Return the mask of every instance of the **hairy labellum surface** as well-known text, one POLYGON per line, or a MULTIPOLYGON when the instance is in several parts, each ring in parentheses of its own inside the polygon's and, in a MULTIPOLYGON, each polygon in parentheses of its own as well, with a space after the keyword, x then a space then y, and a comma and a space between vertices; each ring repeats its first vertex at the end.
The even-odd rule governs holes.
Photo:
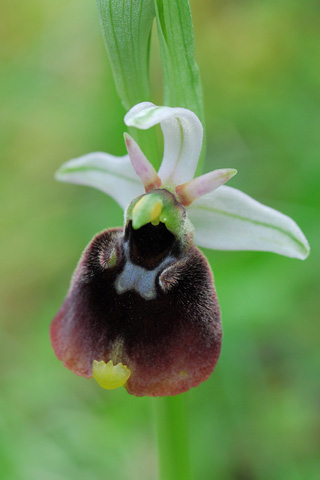
POLYGON ((163 222, 156 225, 149 223, 136 230, 132 227, 132 221, 128 220, 125 228, 109 229, 96 236, 86 249, 74 274, 69 293, 51 325, 51 341, 57 357, 76 374, 91 378, 93 360, 125 364, 132 372, 126 386, 128 392, 138 396, 148 395, 155 396, 179 394, 209 378, 218 360, 221 344, 220 313, 210 268, 203 254, 193 245, 182 241, 167 229, 163 222))

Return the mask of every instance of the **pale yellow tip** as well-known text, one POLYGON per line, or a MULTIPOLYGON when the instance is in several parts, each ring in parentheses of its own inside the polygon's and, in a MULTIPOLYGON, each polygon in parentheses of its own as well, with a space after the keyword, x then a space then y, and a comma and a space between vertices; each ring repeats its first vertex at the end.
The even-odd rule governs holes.
POLYGON ((161 201, 159 200, 158 200, 153 207, 153 208, 151 212, 151 220, 154 221, 158 218, 162 210, 163 205, 161 201))
POLYGON ((111 390, 125 385, 131 374, 131 372, 129 368, 121 363, 114 366, 111 359, 107 364, 103 361, 98 361, 94 360, 93 365, 93 377, 102 388, 111 390))

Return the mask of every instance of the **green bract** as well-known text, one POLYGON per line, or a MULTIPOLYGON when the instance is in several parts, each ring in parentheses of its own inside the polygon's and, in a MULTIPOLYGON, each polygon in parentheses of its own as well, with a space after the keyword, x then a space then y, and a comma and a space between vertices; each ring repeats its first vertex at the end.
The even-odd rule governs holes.
POLYGON ((98 9, 100 17, 102 31, 114 76, 116 87, 124 108, 128 111, 134 104, 150 99, 149 68, 149 55, 151 31, 155 15, 154 0, 132 0, 128 1, 110 0, 97 0, 98 9))
MULTIPOLYGON (((128 110, 140 102, 150 100, 149 62, 151 35, 153 23, 156 17, 162 65, 164 93, 163 104, 174 107, 179 106, 193 111, 200 119, 204 126, 204 112, 201 83, 199 70, 194 58, 194 43, 193 30, 189 0, 97 0, 98 8, 104 40, 108 53, 118 93, 125 109, 128 110)), ((156 138, 153 132, 144 133, 135 129, 130 132, 149 157, 153 159, 153 163, 157 164, 156 138)), ((204 158, 205 141, 201 157, 204 158)), ((201 167, 199 162, 197 174, 201 167)))
MULTIPOLYGON (((199 69, 195 61, 194 54, 194 39, 191 12, 189 1, 155 0, 156 10, 158 35, 160 46, 164 84, 164 105, 184 107, 194 112, 199 118, 204 127, 205 122, 202 89, 199 69)), ((205 154, 205 142, 204 140, 200 159, 204 158, 205 154)), ((202 162, 200 161, 197 168, 197 174, 201 173, 202 162)))

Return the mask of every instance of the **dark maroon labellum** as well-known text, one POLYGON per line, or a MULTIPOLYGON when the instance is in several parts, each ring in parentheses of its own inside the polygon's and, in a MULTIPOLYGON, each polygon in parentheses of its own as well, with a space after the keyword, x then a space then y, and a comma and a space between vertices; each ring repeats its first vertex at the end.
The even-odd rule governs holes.
POLYGON ((69 293, 51 325, 51 341, 57 357, 70 369, 77 374, 88 378, 92 376, 92 365, 94 360, 121 362, 132 371, 126 386, 129 393, 139 396, 147 395, 156 396, 179 394, 199 384, 210 376, 219 358, 221 343, 220 313, 212 276, 208 263, 203 255, 192 243, 183 241, 168 230, 163 222, 153 226, 150 222, 135 231, 129 218, 125 228, 109 229, 96 236, 86 249, 74 274, 69 293))

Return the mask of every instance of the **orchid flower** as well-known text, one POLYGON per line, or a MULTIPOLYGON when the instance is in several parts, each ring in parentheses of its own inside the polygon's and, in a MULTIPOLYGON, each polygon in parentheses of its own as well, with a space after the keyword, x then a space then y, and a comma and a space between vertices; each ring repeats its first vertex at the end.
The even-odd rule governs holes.
POLYGON ((79 375, 89 378, 93 376, 102 387, 111 389, 124 385, 129 393, 136 395, 175 395, 199 384, 210 376, 219 358, 221 343, 220 312, 211 271, 205 257, 195 245, 214 249, 267 251, 302 259, 306 258, 309 252, 308 242, 296 223, 289 217, 254 200, 239 190, 222 185, 237 173, 235 169, 220 169, 193 179, 201 149, 203 133, 201 122, 193 112, 182 108, 160 107, 144 101, 132 108, 125 116, 126 125, 143 129, 148 129, 160 123, 164 138, 164 153, 158 174, 133 139, 126 133, 125 138, 128 156, 118 157, 103 153, 92 153, 65 163, 56 174, 57 180, 95 187, 110 195, 126 210, 124 228, 109 229, 96 236, 85 250, 73 277, 68 295, 51 325, 51 339, 56 355, 69 368, 79 375))

